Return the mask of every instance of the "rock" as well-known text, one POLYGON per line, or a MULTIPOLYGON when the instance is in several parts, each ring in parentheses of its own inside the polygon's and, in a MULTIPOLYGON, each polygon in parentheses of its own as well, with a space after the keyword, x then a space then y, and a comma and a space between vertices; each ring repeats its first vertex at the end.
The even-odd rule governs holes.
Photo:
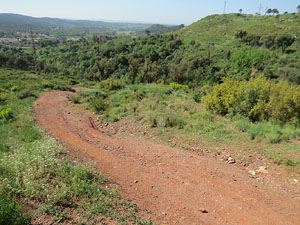
POLYGON ((205 209, 201 208, 199 210, 200 212, 205 214, 209 212, 205 209))
POLYGON ((134 180, 134 183, 138 183, 138 180, 134 180))
POLYGON ((237 163, 236 162, 236 160, 231 157, 230 156, 227 160, 228 163, 231 164, 237 163))
POLYGON ((298 184, 299 181, 297 179, 293 179, 294 183, 297 184, 298 184))
POLYGON ((264 174, 268 174, 267 168, 263 166, 261 166, 256 172, 264 174))
POLYGON ((256 175, 256 172, 254 171, 249 171, 248 173, 254 176, 256 175))

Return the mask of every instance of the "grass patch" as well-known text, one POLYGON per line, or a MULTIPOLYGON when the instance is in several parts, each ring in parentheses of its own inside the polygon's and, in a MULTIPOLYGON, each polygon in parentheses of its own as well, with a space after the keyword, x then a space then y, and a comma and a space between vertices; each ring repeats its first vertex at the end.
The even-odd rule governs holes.
POLYGON ((296 167, 300 168, 300 160, 298 159, 290 159, 290 158, 287 153, 273 149, 267 149, 266 151, 266 155, 275 163, 279 165, 284 165, 290 167, 296 167))
POLYGON ((281 143, 282 142, 286 142, 292 139, 296 139, 300 140, 300 129, 298 129, 294 126, 290 125, 281 125, 276 123, 268 122, 251 123, 249 120, 243 118, 235 121, 233 122, 240 131, 248 133, 251 139, 253 140, 264 141, 268 143, 275 144, 281 143))

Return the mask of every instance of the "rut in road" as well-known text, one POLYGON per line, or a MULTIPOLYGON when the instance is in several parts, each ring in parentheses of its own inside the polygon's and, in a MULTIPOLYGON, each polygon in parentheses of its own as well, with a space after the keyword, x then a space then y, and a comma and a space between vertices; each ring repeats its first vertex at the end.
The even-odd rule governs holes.
POLYGON ((255 180, 249 177, 245 172, 234 166, 226 164, 214 158, 202 155, 177 148, 171 148, 164 144, 157 144, 140 137, 133 137, 129 135, 125 137, 116 137, 107 135, 96 127, 93 114, 86 110, 75 109, 67 99, 73 93, 57 91, 42 94, 34 105, 35 117, 37 124, 44 128, 49 134, 57 138, 66 148, 67 153, 94 161, 98 170, 118 185, 121 196, 133 200, 139 207, 148 209, 153 212, 153 221, 158 224, 202 224, 206 225, 259 224, 264 225, 289 224, 293 225, 300 224, 300 201, 291 197, 288 192, 279 193, 255 180))

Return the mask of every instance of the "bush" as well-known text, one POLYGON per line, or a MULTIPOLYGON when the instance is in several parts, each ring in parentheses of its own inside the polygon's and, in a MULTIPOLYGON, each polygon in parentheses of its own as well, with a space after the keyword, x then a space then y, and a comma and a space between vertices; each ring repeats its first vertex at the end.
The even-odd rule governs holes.
POLYGON ((179 115, 169 113, 165 115, 164 114, 163 120, 161 122, 161 126, 164 127, 177 127, 179 129, 183 129, 186 124, 185 120, 183 119, 185 118, 179 117, 177 116, 179 115))
POLYGON ((98 112, 96 113, 103 112, 106 108, 106 104, 105 104, 103 99, 101 98, 93 98, 90 102, 90 104, 92 108, 93 111, 98 112))
POLYGON ((13 112, 11 108, 6 108, 8 109, 1 110, 0 113, 0 120, 3 119, 7 121, 13 118, 13 112))
POLYGON ((9 93, 1 93, 0 91, 0 104, 5 104, 11 97, 9 93))
POLYGON ((106 80, 101 81, 100 86, 102 88, 109 90, 117 90, 121 89, 125 87, 125 82, 121 80, 108 79, 106 80))
POLYGON ((259 71, 263 71, 268 64, 272 64, 271 60, 274 57, 270 51, 265 49, 250 48, 249 50, 238 50, 233 52, 231 58, 231 63, 230 68, 228 72, 228 77, 239 80, 246 80, 250 78, 251 73, 251 69, 254 68, 258 70, 259 71))
POLYGON ((27 215, 23 213, 22 206, 18 204, 16 204, 5 196, 6 195, 1 194, 0 197, 0 225, 25 225, 30 224, 31 218, 27 215))
POLYGON ((203 101, 207 109, 221 115, 225 115, 229 114, 233 116, 237 115, 241 115, 248 118, 253 121, 264 121, 262 120, 271 121, 269 120, 276 121, 277 120, 286 123, 300 124, 299 117, 300 119, 300 86, 290 84, 286 81, 281 81, 277 83, 273 81, 262 78, 255 78, 248 81, 236 81, 225 79, 223 83, 214 87, 207 95, 203 97, 203 101))
POLYGON ((54 90, 68 91, 75 92, 75 90, 65 85, 53 83, 49 81, 44 81, 41 83, 43 88, 48 88, 54 90))
POLYGON ((23 99, 31 97, 36 97, 34 98, 38 97, 31 91, 33 90, 25 89, 21 91, 20 91, 17 96, 18 96, 19 99, 23 99))
POLYGON ((79 104, 80 102, 80 96, 76 96, 72 98, 72 103, 75 104, 79 104))
POLYGON ((170 83, 169 86, 174 89, 177 90, 182 89, 187 90, 190 88, 186 85, 182 85, 177 83, 170 83))
POLYGON ((41 85, 42 85, 43 88, 48 88, 53 89, 55 85, 49 81, 42 81, 41 85))
POLYGON ((97 97, 106 98, 107 96, 107 94, 101 90, 93 89, 88 90, 82 91, 78 94, 83 97, 93 98, 97 97))

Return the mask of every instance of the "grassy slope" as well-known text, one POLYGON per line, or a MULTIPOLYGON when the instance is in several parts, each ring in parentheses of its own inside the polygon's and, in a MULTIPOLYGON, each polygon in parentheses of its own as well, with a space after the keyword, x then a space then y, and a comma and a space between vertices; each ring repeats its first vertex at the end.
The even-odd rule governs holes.
POLYGON ((48 222, 80 224, 103 224, 106 220, 114 221, 119 224, 152 224, 148 221, 141 220, 137 216, 138 211, 135 206, 128 202, 120 200, 117 190, 107 187, 107 179, 96 173, 93 168, 82 163, 73 161, 62 154, 63 149, 55 140, 48 137, 35 125, 32 115, 32 105, 39 93, 53 89, 65 90, 68 82, 63 76, 33 76, 26 72, 0 69, 0 111, 10 108, 12 113, 8 114, 2 113, 0 117, 0 224, 29 224, 31 219, 41 222, 48 222), (22 209, 20 204, 24 205, 29 214, 22 209))
POLYGON ((237 31, 242 30, 246 31, 251 34, 268 35, 278 35, 286 33, 290 33, 298 36, 300 35, 299 31, 300 21, 300 14, 290 14, 275 16, 264 16, 244 15, 238 16, 235 14, 228 14, 224 15, 215 15, 209 16, 181 30, 174 32, 187 40, 214 41, 221 45, 224 41, 228 42, 232 41, 237 31))
POLYGON ((266 59, 263 63, 272 67, 276 75, 280 76, 281 73, 286 73, 279 71, 295 67, 295 62, 298 62, 297 67, 299 66, 300 50, 300 13, 297 14, 289 14, 274 16, 265 16, 243 15, 237 16, 237 14, 213 15, 200 20, 187 27, 175 32, 179 37, 184 39, 185 45, 185 49, 181 52, 187 58, 200 57, 207 56, 209 51, 212 58, 220 68, 224 68, 232 63, 232 59, 228 61, 226 59, 226 52, 230 51, 232 54, 238 50, 248 51, 251 56, 251 51, 259 51, 271 54, 271 58, 268 62, 266 59), (241 30, 251 34, 260 36, 269 35, 279 36, 285 34, 290 34, 296 38, 295 42, 289 49, 295 51, 288 54, 282 54, 280 49, 271 49, 267 50, 263 48, 248 46, 235 37, 236 33, 241 30), (283 56, 287 59, 283 64, 281 60, 283 56), (190 45, 192 41, 196 41, 194 45, 190 45))
POLYGON ((291 138, 300 140, 300 129, 287 125, 281 126, 277 124, 267 122, 253 123, 243 118, 239 118, 231 119, 215 115, 205 110, 203 104, 197 102, 200 100, 197 92, 180 88, 178 89, 163 85, 151 84, 153 85, 131 85, 119 90, 111 90, 105 89, 96 84, 96 89, 82 92, 75 98, 73 102, 80 103, 85 107, 90 106, 92 110, 98 111, 103 121, 115 122, 123 118, 128 117, 142 122, 153 128, 155 133, 165 142, 191 150, 203 151, 207 148, 214 152, 216 146, 227 146, 229 150, 229 154, 236 154, 242 158, 255 152, 263 154, 272 159, 275 163, 288 165, 294 167, 300 167, 300 153, 298 143, 290 142, 291 138), (236 149, 249 149, 246 151, 241 150, 235 153, 236 149))

